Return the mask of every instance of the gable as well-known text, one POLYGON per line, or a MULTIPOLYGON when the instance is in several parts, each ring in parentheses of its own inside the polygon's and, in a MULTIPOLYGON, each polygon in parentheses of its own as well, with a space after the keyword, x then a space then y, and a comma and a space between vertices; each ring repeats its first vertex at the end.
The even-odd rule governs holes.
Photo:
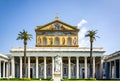
POLYGON ((43 26, 37 26, 36 32, 37 31, 44 31, 42 30, 47 31, 55 31, 53 30, 58 31, 79 31, 79 29, 77 29, 77 27, 69 25, 63 22, 56 20, 43 26))

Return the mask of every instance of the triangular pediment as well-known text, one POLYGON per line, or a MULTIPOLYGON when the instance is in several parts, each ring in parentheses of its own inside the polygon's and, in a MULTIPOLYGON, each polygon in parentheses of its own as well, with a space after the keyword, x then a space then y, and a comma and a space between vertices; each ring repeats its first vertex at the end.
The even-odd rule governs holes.
POLYGON ((61 21, 57 20, 54 21, 49 23, 42 26, 37 26, 36 31, 78 31, 80 30, 76 27, 78 26, 72 26, 61 21))

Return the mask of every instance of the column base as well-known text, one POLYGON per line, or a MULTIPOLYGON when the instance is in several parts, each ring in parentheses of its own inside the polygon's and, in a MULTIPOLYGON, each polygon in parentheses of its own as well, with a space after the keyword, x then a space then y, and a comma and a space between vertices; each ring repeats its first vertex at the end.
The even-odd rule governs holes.
POLYGON ((59 72, 55 72, 54 75, 54 81, 61 81, 61 73, 59 72))

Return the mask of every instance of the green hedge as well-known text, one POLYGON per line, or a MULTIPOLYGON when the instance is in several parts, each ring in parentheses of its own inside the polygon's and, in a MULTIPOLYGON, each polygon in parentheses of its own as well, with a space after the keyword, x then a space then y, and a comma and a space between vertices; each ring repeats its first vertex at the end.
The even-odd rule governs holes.
POLYGON ((105 79, 101 80, 91 79, 63 79, 60 81, 120 81, 120 80, 114 80, 116 79, 112 80, 114 79, 109 80, 105 79))
MULTIPOLYGON (((55 81, 52 79, 46 79, 32 78, 33 79, 25 78, 21 78, 23 79, 19 78, 8 78, 10 79, 5 78, 1 78, 0 81, 55 81)), ((120 81, 120 80, 112 80, 114 79, 108 80, 107 79, 105 80, 106 79, 102 80, 90 79, 61 79, 61 81, 120 81)))

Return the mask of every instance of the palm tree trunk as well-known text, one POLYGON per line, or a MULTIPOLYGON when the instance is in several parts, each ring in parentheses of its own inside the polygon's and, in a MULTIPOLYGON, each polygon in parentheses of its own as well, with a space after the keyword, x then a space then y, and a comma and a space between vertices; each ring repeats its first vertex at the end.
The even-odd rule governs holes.
POLYGON ((26 76, 26 46, 27 44, 25 40, 24 41, 24 62, 23 75, 24 79, 26 76))
POLYGON ((93 78, 93 62, 92 53, 93 47, 93 43, 94 42, 90 41, 90 78, 93 78))

